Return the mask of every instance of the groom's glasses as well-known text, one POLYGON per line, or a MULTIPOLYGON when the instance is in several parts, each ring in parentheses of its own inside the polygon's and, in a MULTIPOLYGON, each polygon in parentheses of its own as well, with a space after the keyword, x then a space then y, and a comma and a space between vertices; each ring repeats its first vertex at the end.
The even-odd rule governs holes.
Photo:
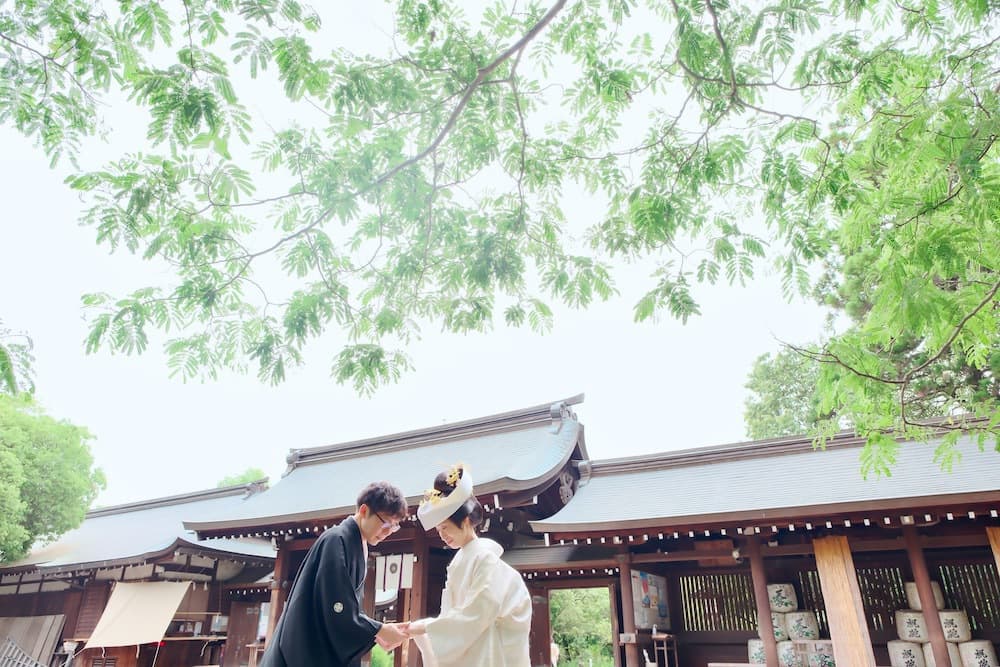
POLYGON ((377 512, 373 512, 377 518, 378 518, 383 522, 381 528, 382 529, 388 528, 390 531, 390 533, 394 533, 400 530, 401 527, 398 521, 393 522, 387 521, 377 512))

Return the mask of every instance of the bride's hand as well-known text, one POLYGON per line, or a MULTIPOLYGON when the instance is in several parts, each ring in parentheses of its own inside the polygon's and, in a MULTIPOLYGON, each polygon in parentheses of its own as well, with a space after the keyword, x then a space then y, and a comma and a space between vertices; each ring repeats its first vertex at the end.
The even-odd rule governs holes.
POLYGON ((420 635, 426 634, 426 624, 421 620, 410 622, 406 632, 411 636, 420 635))

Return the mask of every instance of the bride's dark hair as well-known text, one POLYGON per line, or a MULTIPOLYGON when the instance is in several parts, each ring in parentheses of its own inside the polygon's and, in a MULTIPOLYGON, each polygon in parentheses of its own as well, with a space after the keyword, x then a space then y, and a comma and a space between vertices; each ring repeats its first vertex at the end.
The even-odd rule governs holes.
MULTIPOLYGON (((474 494, 447 519, 460 529, 464 520, 468 516, 474 530, 478 530, 483 520, 484 511, 476 496, 474 494)), ((453 485, 448 482, 449 472, 442 472, 437 475, 434 481, 434 488, 444 496, 451 495, 458 483, 457 479, 453 485)), ((458 474, 460 479, 464 472, 464 468, 458 467, 458 474)))

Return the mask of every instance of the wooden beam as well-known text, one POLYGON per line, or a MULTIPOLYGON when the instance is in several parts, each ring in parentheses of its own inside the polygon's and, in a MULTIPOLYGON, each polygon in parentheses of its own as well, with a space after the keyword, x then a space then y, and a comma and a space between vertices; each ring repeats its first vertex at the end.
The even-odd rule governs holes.
POLYGON ((931 582, 925 558, 919 542, 919 534, 915 526, 909 525, 902 528, 903 535, 911 568, 917 588, 923 615, 928 631, 936 665, 940 667, 952 667, 948 650, 932 589, 931 582))
POLYGON ((813 545, 820 582, 837 663, 857 667, 871 667, 875 665, 873 650, 852 556, 847 538, 842 536, 830 536, 813 539, 813 545))
MULTIPOLYGON (((163 572, 176 573, 186 573, 212 577, 215 572, 215 568, 211 567, 193 566, 189 564, 167 562, 157 565, 162 568, 163 572)), ((125 567, 120 575, 120 579, 124 580, 125 567)))
MULTIPOLYGON (((731 549, 704 551, 686 550, 637 554, 633 554, 632 559, 633 564, 646 563, 693 561, 708 558, 723 558, 730 555, 731 549)), ((920 536, 919 543, 923 549, 975 547, 985 546, 989 543, 987 537, 981 533, 964 535, 920 536)), ((906 546, 903 538, 884 538, 880 539, 855 540, 851 541, 851 549, 853 553, 891 551, 906 551, 906 546)), ((762 558, 813 555, 814 549, 811 543, 770 546, 764 544, 760 546, 762 558)), ((541 569, 554 569, 552 565, 548 565, 541 569)))
MULTIPOLYGON (((639 653, 636 634, 635 613, 631 574, 630 554, 626 553, 617 556, 621 593, 622 614, 623 622, 622 633, 633 635, 633 640, 624 644, 625 650, 625 667, 640 667, 639 653)), ((620 645, 620 637, 615 637, 616 645, 620 645)))
MULTIPOLYGON (((602 569, 613 568, 618 566, 617 560, 613 558, 597 559, 574 561, 565 561, 542 564, 527 564, 515 566, 515 569, 520 572, 534 572, 574 569, 602 569)), ((657 560, 646 560, 642 562, 660 562, 657 560)), ((643 554, 643 556, 649 556, 654 554, 643 554)))
POLYGON ((727 547, 724 549, 699 550, 701 551, 690 550, 662 552, 639 554, 633 554, 632 558, 632 562, 638 564, 649 563, 672 562, 695 561, 711 559, 727 559, 732 560, 732 547, 727 547))
POLYGON ((301 537, 284 542, 282 548, 288 551, 308 551, 317 540, 317 536, 311 534, 308 536, 301 537))
POLYGON ((767 667, 779 667, 777 647, 771 616, 771 610, 767 586, 766 574, 758 536, 750 535, 746 540, 747 555, 750 561, 751 574, 758 617, 758 626, 759 634, 763 641, 767 667))
POLYGON ((616 577, 607 576, 605 577, 583 577, 552 579, 536 580, 531 581, 532 584, 545 585, 549 590, 566 589, 600 588, 608 585, 608 581, 617 581, 616 577))
POLYGON ((1000 527, 991 526, 986 528, 987 537, 996 563, 998 574, 1000 574, 1000 527))

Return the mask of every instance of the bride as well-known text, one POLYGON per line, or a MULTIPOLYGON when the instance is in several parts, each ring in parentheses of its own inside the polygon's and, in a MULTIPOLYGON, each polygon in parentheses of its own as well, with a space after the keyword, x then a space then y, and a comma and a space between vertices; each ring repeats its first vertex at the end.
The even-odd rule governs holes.
POLYGON ((419 620, 409 624, 409 632, 421 650, 424 667, 530 667, 529 642, 532 609, 530 596, 520 574, 500 559, 503 548, 491 539, 478 537, 476 531, 483 519, 483 509, 473 493, 473 483, 467 467, 459 465, 436 477, 433 489, 427 492, 416 514, 426 531, 435 528, 445 545, 458 551, 447 569, 447 579, 441 602, 441 612, 438 617, 419 620))

